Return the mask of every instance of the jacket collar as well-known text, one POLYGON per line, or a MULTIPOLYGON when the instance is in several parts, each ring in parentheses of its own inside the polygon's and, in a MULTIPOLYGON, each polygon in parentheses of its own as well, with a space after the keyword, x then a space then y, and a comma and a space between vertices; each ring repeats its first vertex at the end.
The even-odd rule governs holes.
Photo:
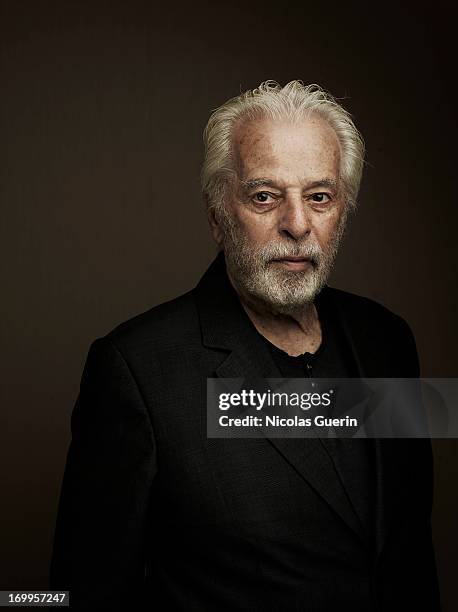
POLYGON ((262 339, 242 306, 238 296, 229 279, 226 270, 224 255, 221 251, 208 269, 196 287, 196 296, 201 325, 203 345, 209 348, 223 349, 230 352, 226 360, 221 364, 216 373, 220 377, 232 378, 245 377, 257 377, 272 378, 281 376, 268 350, 266 350, 262 339))

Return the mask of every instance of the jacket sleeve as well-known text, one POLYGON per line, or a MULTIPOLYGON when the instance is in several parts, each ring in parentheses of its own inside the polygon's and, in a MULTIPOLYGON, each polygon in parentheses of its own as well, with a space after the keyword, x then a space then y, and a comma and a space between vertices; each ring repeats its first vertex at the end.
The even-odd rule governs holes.
POLYGON ((51 589, 70 590, 70 609, 136 609, 141 598, 144 579, 144 554, 145 528, 151 488, 156 471, 155 446, 151 422, 138 386, 123 356, 111 340, 106 337, 95 340, 90 347, 82 377, 80 390, 71 419, 72 438, 67 458, 60 497, 50 572, 51 589))

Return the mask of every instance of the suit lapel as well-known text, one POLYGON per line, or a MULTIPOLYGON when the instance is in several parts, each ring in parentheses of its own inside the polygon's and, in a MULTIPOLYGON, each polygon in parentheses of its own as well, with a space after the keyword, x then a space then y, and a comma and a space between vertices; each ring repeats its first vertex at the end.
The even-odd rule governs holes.
MULTIPOLYGON (((223 349, 228 352, 227 356, 216 370, 216 376, 223 378, 283 378, 267 348, 243 308, 235 291, 229 281, 225 269, 224 256, 220 253, 202 279, 196 288, 196 297, 202 332, 202 341, 205 346, 215 349, 223 349)), ((301 477, 320 495, 348 526, 363 540, 364 534, 361 525, 350 504, 329 453, 319 438, 270 438, 266 436, 266 441, 271 444, 301 477)))

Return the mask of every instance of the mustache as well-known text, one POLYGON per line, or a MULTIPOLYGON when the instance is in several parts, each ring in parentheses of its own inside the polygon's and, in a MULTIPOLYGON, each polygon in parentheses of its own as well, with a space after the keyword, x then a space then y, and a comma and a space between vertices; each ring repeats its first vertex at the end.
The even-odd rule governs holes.
POLYGON ((260 250, 259 254, 265 262, 273 260, 291 257, 302 258, 306 258, 315 264, 319 263, 323 255, 323 252, 320 246, 314 243, 294 244, 296 245, 275 243, 267 245, 260 250))

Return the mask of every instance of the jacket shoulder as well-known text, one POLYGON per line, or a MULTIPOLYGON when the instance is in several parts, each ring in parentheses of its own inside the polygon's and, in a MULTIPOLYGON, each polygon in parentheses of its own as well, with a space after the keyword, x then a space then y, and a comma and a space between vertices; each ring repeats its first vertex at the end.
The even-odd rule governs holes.
POLYGON ((373 323, 375 318, 387 321, 397 322, 404 321, 401 317, 379 302, 369 297, 359 295, 336 288, 327 286, 326 289, 326 295, 333 304, 343 310, 346 314, 358 317, 362 316, 370 318, 373 323))
POLYGON ((105 338, 120 348, 130 348, 151 342, 156 346, 174 344, 179 341, 183 341, 196 333, 199 328, 198 318, 193 291, 191 290, 177 297, 157 305, 122 322, 106 334, 105 338))
POLYGON ((339 289, 326 286, 324 300, 340 313, 342 317, 357 335, 363 335, 373 339, 378 339, 382 342, 389 339, 402 340, 415 345, 413 333, 406 320, 376 300, 339 289))
POLYGON ((415 338, 409 325, 403 318, 375 300, 335 288, 325 287, 326 302, 339 312, 341 317, 356 343, 360 346, 378 347, 378 352, 390 353, 390 360, 399 361, 399 366, 396 375, 402 377, 419 376, 419 362, 415 338))

